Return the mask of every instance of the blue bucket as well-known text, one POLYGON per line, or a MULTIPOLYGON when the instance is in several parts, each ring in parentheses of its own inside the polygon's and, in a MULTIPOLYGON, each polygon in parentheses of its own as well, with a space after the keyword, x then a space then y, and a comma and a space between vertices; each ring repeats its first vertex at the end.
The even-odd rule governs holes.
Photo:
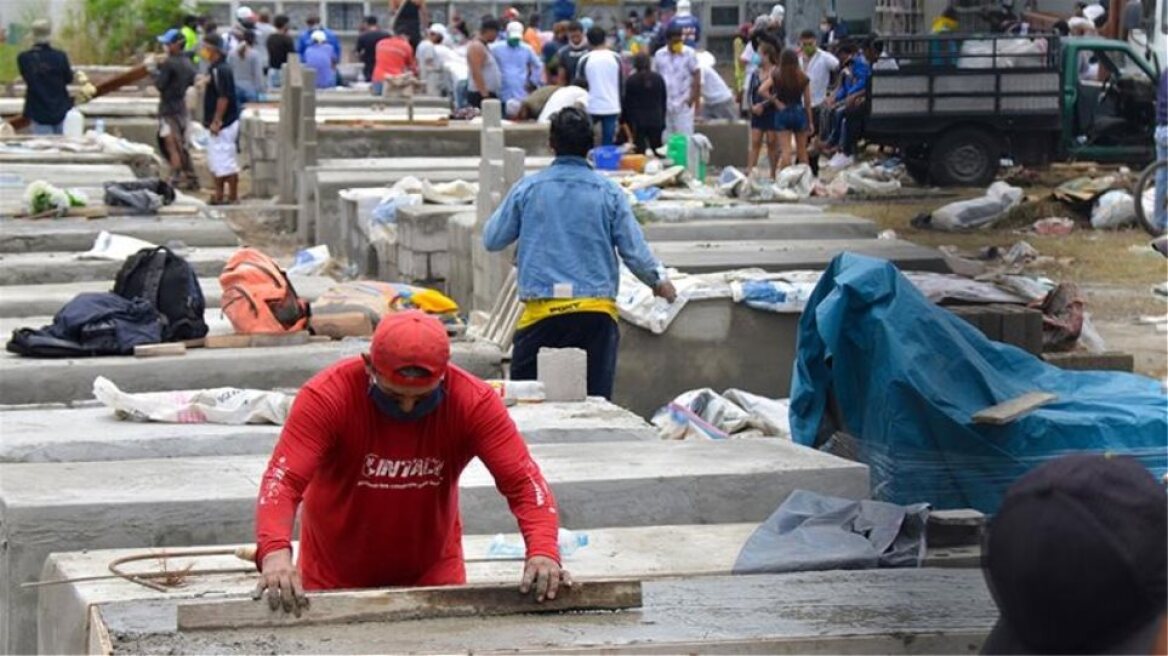
POLYGON ((618 170, 622 157, 622 153, 620 148, 616 146, 600 146, 590 151, 589 156, 596 168, 600 170, 618 170))

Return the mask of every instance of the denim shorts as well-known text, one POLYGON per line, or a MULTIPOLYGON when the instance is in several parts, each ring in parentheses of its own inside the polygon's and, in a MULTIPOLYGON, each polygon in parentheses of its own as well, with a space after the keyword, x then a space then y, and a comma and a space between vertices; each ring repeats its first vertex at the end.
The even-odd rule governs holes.
POLYGON ((784 131, 801 132, 807 129, 806 111, 802 104, 798 104, 789 106, 775 113, 775 129, 778 131, 784 131))

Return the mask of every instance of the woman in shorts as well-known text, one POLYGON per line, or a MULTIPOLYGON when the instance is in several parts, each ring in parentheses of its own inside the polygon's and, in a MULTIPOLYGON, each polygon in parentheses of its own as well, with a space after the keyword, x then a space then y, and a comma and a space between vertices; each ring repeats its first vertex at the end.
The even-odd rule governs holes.
POLYGON ((780 56, 778 65, 760 87, 761 94, 772 98, 772 104, 775 110, 774 118, 780 152, 781 167, 792 165, 792 149, 795 153, 799 164, 808 164, 807 142, 812 121, 809 79, 802 71, 796 51, 787 48, 780 56))
POLYGON ((758 163, 764 141, 766 146, 770 169, 770 179, 775 177, 779 160, 778 153, 777 135, 775 129, 775 108, 772 97, 762 92, 762 87, 768 84, 779 63, 778 50, 768 42, 760 42, 758 53, 760 60, 749 80, 747 92, 750 103, 751 130, 750 145, 746 172, 749 176, 758 163))

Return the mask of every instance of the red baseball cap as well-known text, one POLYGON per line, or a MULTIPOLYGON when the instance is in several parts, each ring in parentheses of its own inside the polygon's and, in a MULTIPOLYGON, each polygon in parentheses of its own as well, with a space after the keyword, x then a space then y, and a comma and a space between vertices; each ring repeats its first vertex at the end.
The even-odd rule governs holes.
POLYGON ((450 343, 444 326, 439 320, 418 310, 410 310, 386 315, 381 318, 372 338, 370 353, 373 369, 381 379, 393 384, 408 387, 427 387, 437 382, 446 372, 450 357, 450 343), (407 368, 425 370, 425 375, 405 375, 402 370, 407 368))

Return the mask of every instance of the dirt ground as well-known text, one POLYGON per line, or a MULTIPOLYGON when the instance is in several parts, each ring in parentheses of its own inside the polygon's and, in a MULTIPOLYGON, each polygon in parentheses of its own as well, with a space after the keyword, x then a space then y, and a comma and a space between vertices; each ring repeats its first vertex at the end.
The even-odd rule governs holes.
POLYGON ((1168 261, 1150 248, 1148 234, 1141 230, 1098 231, 1091 229, 1085 209, 1078 211, 1051 198, 1048 187, 1026 188, 1027 201, 994 227, 968 233, 953 233, 913 227, 909 222, 918 214, 928 212, 952 200, 981 196, 982 190, 960 190, 958 198, 884 203, 847 203, 834 209, 876 221, 881 228, 894 230, 899 238, 934 247, 953 246, 966 257, 974 257, 985 247, 998 247, 1004 251, 1023 239, 1045 257, 1023 267, 1023 273, 1045 276, 1057 281, 1069 281, 1078 284, 1086 296, 1088 311, 1108 350, 1133 353, 1137 372, 1162 379, 1168 376, 1168 334, 1158 332, 1154 326, 1136 323, 1141 316, 1163 316, 1168 306, 1164 297, 1153 294, 1152 287, 1168 279, 1168 261), (1067 236, 1043 236, 1025 231, 1035 220, 1055 216, 1075 219, 1075 230, 1067 236))

